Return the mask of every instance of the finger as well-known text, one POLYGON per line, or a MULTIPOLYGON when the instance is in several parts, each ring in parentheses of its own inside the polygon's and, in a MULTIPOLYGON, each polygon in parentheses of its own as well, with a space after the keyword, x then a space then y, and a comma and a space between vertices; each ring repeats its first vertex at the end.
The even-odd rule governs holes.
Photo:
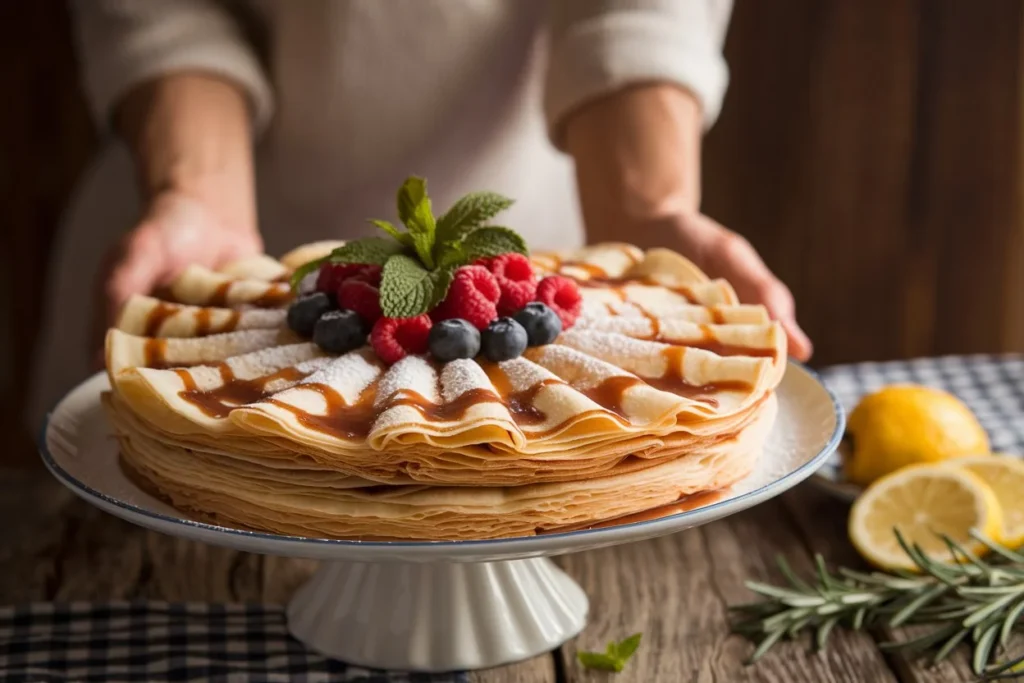
POLYGON ((143 227, 134 231, 121 246, 101 285, 107 326, 114 324, 125 302, 134 294, 149 294, 164 276, 164 261, 162 252, 149 231, 143 227))
POLYGON ((796 321, 794 300, 791 293, 783 283, 773 277, 759 285, 759 293, 758 297, 768 310, 771 317, 779 321, 786 333, 789 355, 802 362, 809 360, 813 352, 813 345, 809 338, 796 321))
POLYGON ((810 339, 802 329, 794 318, 790 318, 781 322, 787 334, 787 339, 789 354, 798 361, 805 362, 809 361, 813 353, 813 344, 810 339))
POLYGON ((738 293, 742 301, 763 304, 773 319, 778 320, 786 331, 790 355, 801 361, 807 361, 813 353, 813 345, 796 320, 794 299, 788 288, 770 270, 750 243, 736 233, 724 232, 716 251, 722 275, 735 284, 738 293))

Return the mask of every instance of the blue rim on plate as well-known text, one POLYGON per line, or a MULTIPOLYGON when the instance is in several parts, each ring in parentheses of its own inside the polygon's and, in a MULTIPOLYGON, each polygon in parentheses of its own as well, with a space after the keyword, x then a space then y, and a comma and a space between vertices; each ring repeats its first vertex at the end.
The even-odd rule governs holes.
POLYGON ((365 541, 306 537, 247 530, 221 526, 179 517, 174 517, 125 502, 96 490, 74 477, 58 464, 49 451, 46 441, 46 435, 53 410, 49 411, 43 423, 37 447, 45 465, 55 477, 71 489, 76 489, 105 503, 160 522, 187 526, 209 532, 226 534, 239 537, 281 542, 346 547, 358 547, 407 549, 452 546, 460 548, 484 548, 495 545, 526 544, 542 540, 546 542, 563 538, 578 538, 596 535, 607 535, 613 531, 629 529, 656 529, 684 517, 711 512, 724 506, 734 506, 752 499, 756 502, 789 481, 806 479, 836 450, 845 430, 846 418, 845 411, 834 392, 827 386, 818 373, 802 363, 789 358, 788 362, 809 375, 826 393, 831 401, 836 421, 835 429, 823 448, 811 459, 778 479, 754 490, 701 507, 654 519, 604 527, 546 534, 539 536, 524 536, 494 539, 421 541, 365 541))

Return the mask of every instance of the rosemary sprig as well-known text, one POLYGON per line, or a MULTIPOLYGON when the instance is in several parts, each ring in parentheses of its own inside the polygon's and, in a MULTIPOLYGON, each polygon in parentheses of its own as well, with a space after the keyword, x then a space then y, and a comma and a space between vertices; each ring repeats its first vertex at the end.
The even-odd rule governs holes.
POLYGON ((882 644, 882 648, 930 654, 932 662, 943 661, 960 643, 969 642, 973 648, 972 667, 976 674, 990 680, 1024 676, 1024 655, 996 662, 997 655, 1004 658, 1011 635, 1024 618, 1024 555, 975 534, 975 538, 991 550, 988 562, 947 537, 942 537, 956 563, 943 563, 932 559, 916 544, 909 543, 895 530, 898 542, 914 562, 918 572, 863 572, 842 568, 830 573, 820 555, 816 557, 816 576, 810 580, 801 579, 781 557, 778 566, 789 585, 775 586, 753 581, 746 585, 763 599, 730 608, 735 616, 732 629, 757 643, 749 661, 754 663, 782 639, 791 639, 812 631, 815 650, 824 649, 836 625, 855 630, 878 626, 897 627, 914 624, 932 626, 925 634, 910 640, 882 644))

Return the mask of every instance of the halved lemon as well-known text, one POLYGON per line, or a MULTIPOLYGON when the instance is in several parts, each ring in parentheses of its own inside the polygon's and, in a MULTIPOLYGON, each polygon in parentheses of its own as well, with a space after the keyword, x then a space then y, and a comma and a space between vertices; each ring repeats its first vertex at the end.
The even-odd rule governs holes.
POLYGON ((1024 460, 1010 455, 981 455, 950 460, 946 464, 966 469, 981 479, 991 488, 999 502, 1003 519, 1000 541, 1010 547, 1017 547, 1024 544, 1024 460))
POLYGON ((962 468, 926 464, 906 467, 876 481, 858 498, 851 510, 848 533, 853 544, 865 559, 883 569, 915 569, 914 563, 899 545, 894 530, 898 530, 908 543, 918 545, 930 558, 943 562, 953 562, 952 556, 941 536, 947 536, 960 545, 979 555, 986 551, 986 547, 970 537, 970 530, 976 529, 987 537, 998 539, 1001 531, 1002 513, 995 493, 981 478, 962 468))

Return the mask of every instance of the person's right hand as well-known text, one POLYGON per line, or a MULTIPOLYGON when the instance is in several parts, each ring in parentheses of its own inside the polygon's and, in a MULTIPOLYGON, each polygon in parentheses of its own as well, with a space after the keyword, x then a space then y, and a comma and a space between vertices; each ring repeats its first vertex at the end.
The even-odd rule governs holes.
POLYGON ((145 207, 141 219, 106 256, 96 280, 95 337, 99 342, 105 329, 114 324, 125 302, 134 294, 148 294, 172 281, 186 267, 193 264, 214 268, 262 251, 262 241, 257 228, 252 157, 252 140, 246 96, 239 85, 211 74, 183 72, 170 74, 140 85, 127 94, 116 110, 115 125, 132 151, 145 207))
POLYGON ((97 281, 97 299, 98 326, 101 331, 114 323, 124 303, 134 294, 148 294, 160 287, 168 284, 187 266, 193 264, 216 268, 237 259, 262 252, 262 240, 254 225, 232 216, 230 212, 216 207, 216 202, 173 190, 160 193, 152 199, 142 219, 108 254, 97 281))

